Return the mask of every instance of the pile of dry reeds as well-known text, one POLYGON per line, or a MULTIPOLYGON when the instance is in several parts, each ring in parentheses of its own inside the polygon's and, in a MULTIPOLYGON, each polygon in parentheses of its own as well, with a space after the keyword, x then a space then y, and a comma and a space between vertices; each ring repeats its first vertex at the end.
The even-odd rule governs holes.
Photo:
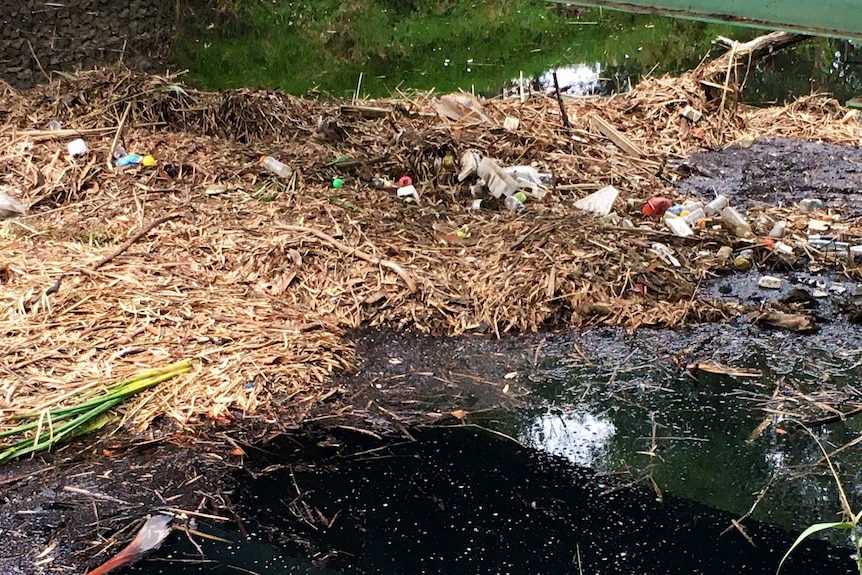
POLYGON ((593 324, 666 325, 726 317, 738 310, 695 298, 697 284, 724 265, 715 258, 716 248, 734 242, 721 230, 707 230, 693 239, 678 239, 653 222, 635 229, 616 227, 570 207, 573 200, 610 183, 621 189, 620 212, 637 211, 643 199, 668 190, 664 163, 705 147, 721 147, 750 133, 794 135, 844 143, 859 141, 859 129, 832 100, 814 96, 780 108, 724 110, 706 97, 694 77, 647 79, 629 94, 564 100, 572 129, 562 129, 558 102, 546 96, 481 102, 484 118, 473 114, 451 121, 434 111, 439 99, 428 95, 352 106, 300 99, 269 91, 199 92, 172 79, 113 69, 80 73, 5 99, 0 112, 3 183, 19 189, 32 214, 3 223, 0 274, 3 380, 0 386, 0 427, 14 414, 56 407, 81 387, 105 385, 152 366, 193 357, 193 372, 147 391, 126 413, 138 427, 163 414, 186 426, 207 418, 254 417, 272 424, 293 422, 335 391, 326 388, 327 375, 353 365, 352 349, 342 338, 343 329, 376 324, 412 325, 437 333, 550 329, 593 324), (518 216, 503 210, 471 211, 467 185, 456 183, 457 158, 471 148, 504 164, 529 164, 554 175, 558 191, 518 216), (419 204, 399 201, 392 190, 372 187, 371 177, 397 178, 409 173, 422 194, 419 204), (130 151, 152 154, 158 162, 154 168, 120 169, 110 166, 110 151, 115 141, 130 151), (284 181, 262 171, 256 160, 262 153, 276 156, 296 170, 295 177, 284 181), (625 152, 592 128, 594 115, 613 125, 640 153, 625 152), (69 158, 65 144, 80 135, 93 151, 82 158, 69 158), (655 241, 671 247, 682 266, 676 267, 651 248, 655 241), (687 104, 706 113, 695 126, 679 116, 687 104), (506 115, 520 119, 518 132, 501 129, 506 115), (51 119, 63 121, 64 131, 45 130, 51 119), (336 175, 346 182, 340 190, 329 185, 336 175))

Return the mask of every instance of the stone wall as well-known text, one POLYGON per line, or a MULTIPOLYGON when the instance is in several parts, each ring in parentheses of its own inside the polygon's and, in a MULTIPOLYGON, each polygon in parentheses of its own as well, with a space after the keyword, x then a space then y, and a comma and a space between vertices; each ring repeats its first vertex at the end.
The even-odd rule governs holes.
POLYGON ((72 71, 106 65, 120 61, 132 69, 157 73, 163 73, 170 58, 170 49, 175 17, 175 3, 168 0, 62 0, 52 2, 29 0, 0 0, 0 78, 17 88, 25 88, 47 80, 46 75, 55 70, 72 71))

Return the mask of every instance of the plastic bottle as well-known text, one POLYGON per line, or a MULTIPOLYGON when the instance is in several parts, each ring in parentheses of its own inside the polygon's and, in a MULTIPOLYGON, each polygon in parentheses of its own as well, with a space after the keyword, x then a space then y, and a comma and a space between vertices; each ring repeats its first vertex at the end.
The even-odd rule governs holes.
POLYGON ((729 203, 728 199, 725 195, 719 194, 716 198, 709 202, 704 208, 705 214, 711 217, 716 215, 720 213, 724 208, 728 207, 729 203))
POLYGON ((727 206, 721 210, 721 219, 725 226, 732 231, 732 233, 738 237, 744 237, 752 233, 752 228, 745 218, 733 207, 727 206))
POLYGON ((688 214, 685 218, 686 223, 690 226, 697 225, 697 223, 701 221, 706 219, 706 213, 702 207, 697 207, 688 214))
POLYGON ((287 165, 270 156, 263 156, 260 160, 260 164, 267 170, 283 178, 287 178, 291 175, 292 171, 287 165))
POLYGON ((511 195, 506 197, 504 201, 504 205, 510 210, 516 213, 519 213, 524 210, 525 206, 515 195, 511 195))

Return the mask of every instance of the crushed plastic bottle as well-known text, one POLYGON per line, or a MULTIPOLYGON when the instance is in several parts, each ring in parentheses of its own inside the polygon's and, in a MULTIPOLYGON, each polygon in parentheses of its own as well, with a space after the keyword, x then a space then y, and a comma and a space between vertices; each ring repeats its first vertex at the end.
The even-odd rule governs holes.
POLYGON ((292 170, 285 164, 276 159, 271 156, 263 156, 260 160, 260 165, 267 170, 282 178, 287 178, 292 174, 292 170))

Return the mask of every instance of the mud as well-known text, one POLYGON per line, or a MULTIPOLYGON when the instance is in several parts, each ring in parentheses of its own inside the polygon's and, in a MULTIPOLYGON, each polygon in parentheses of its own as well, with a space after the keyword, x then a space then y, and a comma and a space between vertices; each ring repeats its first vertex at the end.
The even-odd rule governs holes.
POLYGON ((827 207, 836 208, 847 218, 860 217, 862 211, 862 150, 850 147, 785 138, 765 138, 759 138, 748 148, 735 145, 723 151, 696 153, 684 161, 684 170, 697 174, 678 183, 677 188, 682 193, 707 199, 719 194, 726 194, 733 205, 747 209, 761 205, 788 205, 805 197, 820 198, 827 207))
MULTIPOLYGON (((157 508, 174 508, 191 510, 221 508, 225 503, 222 482, 230 468, 228 450, 203 443, 190 448, 155 442, 112 452, 104 442, 95 454, 92 448, 67 457, 54 455, 42 460, 27 461, 5 465, 0 470, 0 573, 7 575, 32 575, 36 573, 80 574, 84 567, 96 567, 122 548, 142 524, 141 519, 157 508), (220 454, 210 451, 210 447, 216 447, 220 454)), ((66 447, 67 452, 82 448, 81 444, 72 444, 66 447)))

